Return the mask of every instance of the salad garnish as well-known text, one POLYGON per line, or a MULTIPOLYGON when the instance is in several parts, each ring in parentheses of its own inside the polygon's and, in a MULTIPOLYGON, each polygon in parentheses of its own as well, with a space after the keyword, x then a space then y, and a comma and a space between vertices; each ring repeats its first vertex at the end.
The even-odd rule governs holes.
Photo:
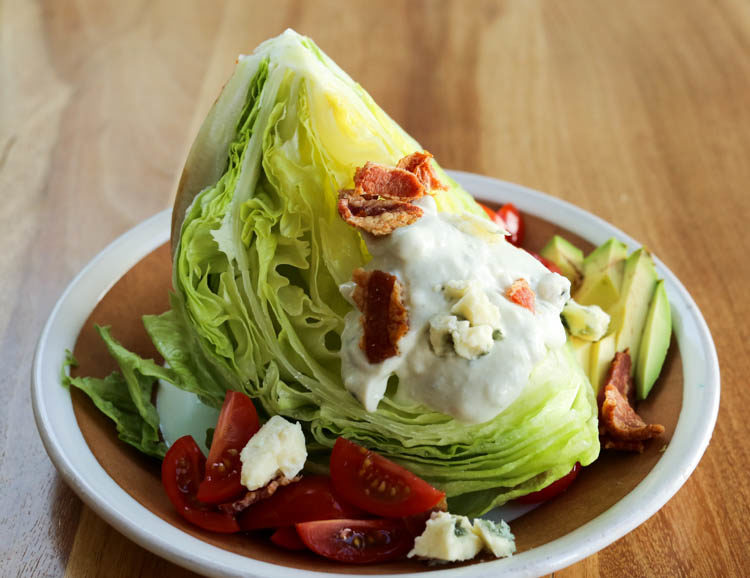
POLYGON ((631 375, 631 362, 629 350, 615 354, 606 383, 599 396, 600 410, 600 426, 602 430, 602 445, 607 449, 617 449, 631 451, 642 452, 644 448, 643 442, 658 436, 664 433, 664 426, 656 424, 646 424, 631 406, 630 399, 634 399, 634 394, 631 375))
POLYGON ((207 460, 205 476, 198 489, 196 496, 201 502, 217 504, 227 502, 242 492, 240 452, 260 427, 256 410, 251 400, 242 393, 230 391, 226 396, 214 433, 207 460))
POLYGON ((342 189, 338 195, 338 211, 343 220, 363 231, 376 236, 388 235, 400 227, 411 225, 423 215, 423 209, 412 202, 433 191, 448 189, 437 177, 430 163, 431 154, 425 151, 410 154, 399 160, 396 167, 392 167, 369 161, 363 166, 356 169, 353 180, 355 189, 342 189))
POLYGON ((363 194, 354 189, 347 189, 340 192, 338 198, 338 211, 344 221, 361 230, 377 236, 388 235, 398 228, 412 224, 423 215, 422 209, 414 204, 395 199, 373 195, 363 194))
MULTIPOLYGON (((412 549, 424 558, 431 550, 423 544, 435 542, 430 536, 431 513, 445 509, 445 494, 410 472, 376 453, 343 438, 337 439, 330 461, 330 476, 299 476, 296 461, 278 457, 295 455, 297 429, 276 415, 258 430, 257 419, 241 419, 255 414, 252 401, 240 392, 229 392, 220 414, 216 430, 221 437, 210 450, 212 454, 224 447, 223 455, 235 456, 234 447, 227 450, 228 440, 247 439, 240 455, 252 455, 254 460, 242 463, 241 486, 230 494, 227 483, 218 486, 225 503, 216 503, 217 491, 206 493, 212 502, 200 500, 198 488, 206 485, 216 491, 216 477, 209 479, 204 456, 191 436, 187 435, 177 440, 168 450, 162 465, 162 484, 176 511, 189 522, 205 530, 220 533, 274 529, 270 539, 275 544, 286 549, 308 549, 327 558, 349 563, 373 563, 404 558, 412 549), (276 466, 268 468, 268 463, 279 464, 283 472, 275 476, 276 466)), ((220 480, 224 482, 240 475, 228 462, 226 469, 230 474, 220 480)), ((445 560, 445 555, 436 551, 431 558, 445 560)))
POLYGON ((356 286, 351 296, 361 313, 361 320, 363 335, 359 345, 370 363, 379 363, 398 354, 398 342, 405 335, 409 328, 408 315, 402 301, 402 285, 395 276, 379 270, 367 271, 360 268, 354 271, 352 277, 356 286))
POLYGON ((535 312, 535 294, 525 279, 521 278, 513 282, 506 291, 507 298, 516 304, 527 309, 533 313, 535 312))

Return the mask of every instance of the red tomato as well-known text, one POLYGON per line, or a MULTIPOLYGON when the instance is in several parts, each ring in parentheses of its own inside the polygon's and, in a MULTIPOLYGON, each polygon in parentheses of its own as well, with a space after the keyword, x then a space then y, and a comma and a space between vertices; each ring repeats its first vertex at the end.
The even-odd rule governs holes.
POLYGON ((330 469, 333 486, 339 496, 347 501, 373 514, 386 517, 405 517, 431 509, 445 497, 445 493, 436 489, 423 480, 404 468, 379 455, 339 436, 334 446, 330 461, 330 469))
POLYGON ((525 228, 524 221, 520 212, 512 203, 506 203, 496 212, 501 221, 501 223, 509 234, 506 238, 513 245, 520 247, 523 242, 525 234, 525 228))
POLYGON ((572 483, 576 478, 581 468, 580 463, 576 463, 572 470, 568 474, 542 489, 538 491, 528 494, 517 499, 518 502, 525 504, 533 504, 543 502, 555 497, 565 491, 572 483))
POLYGON ((162 463, 161 473, 162 483, 169 499, 180 515, 193 524, 210 531, 222 533, 234 533, 241 529, 232 515, 219 511, 215 506, 202 503, 196 499, 196 493, 200 482, 203 477, 205 465, 205 458, 192 437, 188 435, 177 440, 169 449, 162 463))
POLYGON ((496 211, 487 206, 482 203, 478 203, 487 214, 490 219, 494 221, 498 218, 496 211))
POLYGON ((273 495, 250 506, 240 515, 239 524, 243 530, 252 530, 290 526, 297 523, 320 520, 366 517, 365 512, 338 499, 334 493, 330 478, 326 476, 305 476, 300 481, 278 489, 273 495))
POLYGON ((534 252, 526 250, 527 252, 539 261, 548 268, 551 272, 556 273, 562 275, 562 272, 556 264, 548 259, 534 252))
POLYGON ((302 541, 294 526, 285 526, 277 529, 270 537, 271 541, 278 546, 290 550, 303 550, 307 549, 306 545, 302 541))
POLYGON ((520 278, 511 284, 511 285, 506 291, 506 297, 514 303, 529 310, 533 313, 535 310, 535 293, 524 278, 520 278))
POLYGON ((239 454, 248 441, 259 430, 259 420, 251 399, 243 393, 230 391, 225 398, 214 434, 207 461, 206 474, 198 489, 197 498, 202 502, 219 504, 230 501, 245 491, 240 481, 241 464, 239 454))
POLYGON ((370 520, 332 520, 301 523, 296 525, 297 532, 306 546, 321 556, 342 562, 360 564, 389 561, 404 558, 414 544, 414 538, 401 519, 374 519, 370 520))

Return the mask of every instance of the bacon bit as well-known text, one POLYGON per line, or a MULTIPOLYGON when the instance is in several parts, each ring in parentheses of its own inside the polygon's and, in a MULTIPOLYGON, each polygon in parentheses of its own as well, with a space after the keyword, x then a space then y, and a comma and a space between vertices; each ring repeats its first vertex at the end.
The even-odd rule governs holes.
POLYGON ((356 168, 354 178, 355 189, 340 190, 338 200, 338 212, 347 223, 377 236, 387 235, 400 227, 412 224, 423 215, 422 209, 410 203, 434 189, 447 189, 437 178, 430 163, 431 153, 425 152, 416 152, 401 159, 395 168, 368 161, 363 167, 356 168))
POLYGON ((364 194, 375 195, 388 199, 399 200, 415 200, 425 195, 425 187, 416 174, 400 168, 388 167, 379 163, 367 162, 363 167, 357 168, 354 177, 355 188, 364 194))
POLYGON ((605 387, 604 398, 601 408, 601 420, 608 434, 617 440, 626 441, 641 441, 653 438, 663 433, 665 428, 661 425, 647 425, 630 405, 614 384, 610 384, 605 387))
POLYGON ((360 195, 354 190, 349 189, 340 191, 338 201, 338 211, 341 217, 349 224, 377 236, 387 235, 400 227, 411 224, 423 216, 423 210, 418 206, 396 200, 380 199, 375 195, 360 195))
POLYGON ((449 188, 438 179, 430 162, 433 155, 427 151, 422 152, 416 152, 401 159, 397 164, 397 168, 403 169, 416 175, 419 180, 429 191, 437 189, 446 190, 449 188))
POLYGON ((360 346, 371 363, 379 363, 398 354, 398 342, 409 329, 408 314, 401 300, 401 285, 394 275, 377 270, 371 271, 356 269, 353 273, 353 279, 357 286, 354 291, 352 297, 362 314, 361 319, 364 331, 360 346))
POLYGON ((607 385, 611 385, 615 386, 622 396, 626 398, 631 405, 633 405, 634 399, 634 388, 632 387, 631 370, 632 364, 628 348, 625 351, 616 353, 608 371, 607 377, 602 388, 599 392, 597 400, 598 406, 601 407, 605 397, 605 390, 607 385))
POLYGON ((644 451, 645 446, 643 441, 627 441, 615 439, 605 435, 600 440, 603 449, 608 449, 641 453, 644 451))
POLYGON ((506 291, 506 297, 511 301, 516 304, 526 308, 534 314, 535 308, 535 293, 524 278, 520 278, 512 283, 506 291))
POLYGON ((282 474, 272 480, 263 487, 253 491, 249 491, 241 498, 232 502, 225 503, 218 506, 221 510, 231 515, 242 511, 251 505, 257 502, 270 497, 276 492, 278 488, 291 484, 300 480, 302 476, 296 476, 290 479, 282 474))
POLYGON ((632 363, 628 350, 616 353, 611 365, 605 385, 597 398, 600 407, 599 420, 599 425, 602 447, 606 449, 641 452, 644 448, 643 441, 650 439, 662 434, 666 429, 661 425, 655 424, 649 425, 636 413, 628 399, 633 390, 630 372, 632 363))

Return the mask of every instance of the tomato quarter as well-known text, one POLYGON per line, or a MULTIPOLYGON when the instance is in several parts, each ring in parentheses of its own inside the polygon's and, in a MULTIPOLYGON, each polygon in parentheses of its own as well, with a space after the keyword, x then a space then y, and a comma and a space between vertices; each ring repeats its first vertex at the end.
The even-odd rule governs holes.
POLYGON ((498 217, 497 212, 486 205, 482 203, 478 203, 486 213, 491 220, 496 221, 497 221, 498 217))
POLYGON ((544 257, 534 252, 526 250, 527 252, 539 261, 552 272, 563 275, 560 269, 555 263, 544 257))
POLYGON ((301 539, 295 527, 293 526, 286 526, 277 529, 270 537, 271 541, 278 546, 290 550, 303 550, 307 549, 306 545, 301 539))
POLYGON ((219 504, 230 501, 246 491, 241 484, 241 463, 239 454, 249 440, 260 429, 257 413, 251 399, 241 392, 230 391, 226 395, 217 423, 207 461, 205 478, 198 489, 197 498, 202 502, 219 504))
POLYGON ((436 489, 420 478, 404 468, 381 456, 343 438, 339 437, 335 443, 330 462, 331 479, 336 493, 345 500, 373 514, 386 517, 405 517, 431 509, 445 497, 445 493, 436 489))
POLYGON ((272 496, 250 506, 240 515, 239 524, 243 530, 252 530, 290 526, 296 523, 309 521, 348 518, 359 518, 368 516, 365 512, 342 501, 335 494, 329 476, 305 476, 300 481, 278 489, 272 496))
POLYGON ((535 310, 535 294, 525 279, 521 278, 513 282, 506 290, 506 295, 509 300, 516 304, 529 310, 533 313, 535 310))
POLYGON ((320 555, 337 561, 358 564, 381 562, 404 558, 413 545, 414 538, 401 519, 375 519, 371 520, 333 520, 301 523, 295 526, 303 543, 313 551, 320 555))
POLYGON ((520 247, 523 242, 525 235, 525 226, 523 218, 519 210, 511 203, 506 203, 496 212, 502 224, 509 234, 506 238, 511 244, 520 247))
POLYGON ((184 436, 176 441, 168 450, 162 464, 161 473, 162 483, 169 499, 179 514, 185 519, 195 525, 210 531, 221 533, 231 533, 238 532, 240 528, 233 516, 220 511, 213 505, 202 503, 195 497, 200 482, 204 475, 205 459, 201 451, 191 436, 184 436))
POLYGON ((542 489, 536 492, 528 494, 517 499, 518 502, 525 504, 531 504, 543 502, 555 497, 565 491, 572 483, 576 478, 581 469, 580 463, 576 463, 573 468, 568 474, 542 489))

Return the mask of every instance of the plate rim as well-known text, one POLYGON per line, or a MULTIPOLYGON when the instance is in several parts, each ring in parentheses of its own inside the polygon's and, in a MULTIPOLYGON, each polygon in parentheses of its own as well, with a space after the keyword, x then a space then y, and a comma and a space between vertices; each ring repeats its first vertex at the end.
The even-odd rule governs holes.
MULTIPOLYGON (((138 503, 106 473, 94 456, 77 427, 60 430, 67 420, 75 418, 70 395, 58 384, 65 348, 72 350, 81 327, 97 303, 121 277, 140 260, 169 239, 171 209, 166 209, 130 229, 98 253, 70 282, 54 306, 41 333, 32 363, 31 380, 32 405, 37 428, 49 457, 67 483, 83 501, 117 530, 143 547, 179 565, 198 572, 236 576, 326 576, 353 577, 357 574, 336 574, 298 569, 249 558, 214 546, 183 532, 138 503)), ((717 352, 709 329, 690 293, 662 261, 655 257, 656 268, 665 283, 672 307, 675 337, 680 347, 683 366, 683 403, 671 442, 650 472, 633 490, 605 512, 562 537, 512 557, 469 566, 432 570, 429 575, 466 578, 495 575, 500 571, 522 576, 532 576, 562 569, 606 547, 650 518, 677 492, 697 466, 710 440, 718 414, 720 394, 720 375, 717 352)), ((524 186, 460 170, 447 173, 478 198, 496 202, 513 202, 520 210, 560 226, 597 245, 613 235, 633 250, 641 245, 635 239, 599 217, 568 202, 524 186)), ((415 578, 423 572, 400 574, 415 578)))

